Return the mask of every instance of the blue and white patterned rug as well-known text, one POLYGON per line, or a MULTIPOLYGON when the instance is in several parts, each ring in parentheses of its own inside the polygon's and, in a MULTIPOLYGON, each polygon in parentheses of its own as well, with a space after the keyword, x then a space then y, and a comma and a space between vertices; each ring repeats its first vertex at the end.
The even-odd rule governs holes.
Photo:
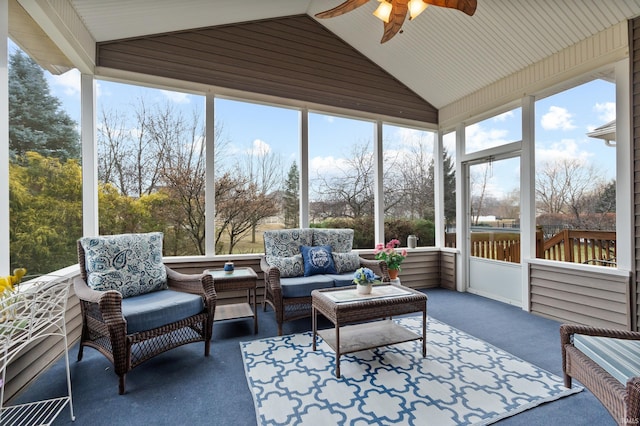
MULTIPOLYGON (((311 332, 257 340, 241 343, 247 381, 253 395, 258 425, 391 425, 486 425, 553 400, 581 391, 581 387, 565 388, 562 379, 491 345, 429 317, 427 335, 427 357, 422 359, 420 340, 346 355, 341 358, 341 379, 334 377, 335 353, 320 339, 316 352, 312 351, 311 332)), ((397 319, 399 323, 420 333, 422 316, 397 319)))

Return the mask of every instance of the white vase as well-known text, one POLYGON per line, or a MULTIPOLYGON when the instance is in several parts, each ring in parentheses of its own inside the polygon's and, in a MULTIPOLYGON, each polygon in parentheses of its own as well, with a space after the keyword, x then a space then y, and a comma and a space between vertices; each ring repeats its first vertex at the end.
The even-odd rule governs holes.
POLYGON ((372 289, 372 285, 362 285, 358 284, 357 286, 357 290, 358 294, 370 294, 372 289))

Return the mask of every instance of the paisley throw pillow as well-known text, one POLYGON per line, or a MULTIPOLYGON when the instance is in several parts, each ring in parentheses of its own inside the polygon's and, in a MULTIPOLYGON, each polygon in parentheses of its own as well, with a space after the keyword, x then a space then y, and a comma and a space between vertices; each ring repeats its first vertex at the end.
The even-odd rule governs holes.
POLYGON ((79 240, 85 252, 85 263, 87 274, 87 285, 93 289, 101 291, 116 290, 125 298, 167 288, 167 278, 165 266, 162 262, 162 253, 163 233, 159 232, 140 234, 126 234, 105 236, 85 237, 79 240))

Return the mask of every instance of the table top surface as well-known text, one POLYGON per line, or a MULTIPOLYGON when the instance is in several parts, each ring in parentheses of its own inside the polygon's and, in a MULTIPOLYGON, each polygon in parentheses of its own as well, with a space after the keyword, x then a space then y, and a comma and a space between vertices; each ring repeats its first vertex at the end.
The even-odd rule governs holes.
POLYGON ((388 285, 374 285, 370 294, 359 294, 356 287, 338 288, 334 288, 315 290, 312 293, 312 298, 320 298, 327 302, 338 305, 347 305, 360 304, 366 302, 374 302, 378 303, 383 302, 393 303, 401 299, 405 300, 406 298, 417 299, 427 299, 425 294, 406 287, 388 285))
POLYGON ((233 273, 228 273, 222 269, 208 269, 203 272, 212 275, 215 280, 228 279, 257 279, 257 275, 255 271, 251 268, 247 267, 237 267, 231 272, 233 273))

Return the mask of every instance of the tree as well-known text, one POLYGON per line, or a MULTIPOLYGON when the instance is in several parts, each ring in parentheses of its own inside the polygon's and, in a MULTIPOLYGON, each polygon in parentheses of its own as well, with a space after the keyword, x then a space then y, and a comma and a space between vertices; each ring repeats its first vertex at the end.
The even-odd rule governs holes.
POLYGON ((353 146, 351 154, 342 165, 337 165, 338 174, 334 175, 323 174, 318 176, 317 180, 319 184, 317 190, 320 196, 322 204, 328 217, 339 218, 337 217, 359 218, 367 216, 372 217, 374 212, 374 169, 373 156, 368 143, 361 143, 353 146))
POLYGON ((553 214, 560 213, 574 216, 575 226, 581 227, 581 214, 586 212, 589 203, 587 203, 589 193, 594 189, 602 185, 601 174, 592 166, 584 164, 577 159, 562 159, 551 162, 547 162, 536 175, 536 202, 539 213, 553 214))
POLYGON ((295 228, 299 227, 299 193, 300 189, 299 180, 299 172, 295 160, 290 167, 284 187, 283 194, 284 223, 286 228, 295 228))
POLYGON ((444 211, 445 221, 448 225, 456 222, 456 182, 455 165, 452 157, 445 148, 443 152, 443 170, 444 180, 443 184, 444 192, 444 211))
POLYGON ((272 197, 267 196, 259 191, 256 183, 228 172, 216 179, 215 192, 217 210, 216 215, 216 252, 223 252, 222 235, 227 234, 229 241, 228 254, 232 253, 234 248, 243 237, 247 235, 249 231, 253 226, 257 217, 263 218, 274 215, 277 211, 277 206, 272 197))
POLYGON ((490 164, 482 164, 481 176, 476 173, 472 173, 470 177, 471 182, 470 187, 471 197, 470 195, 471 211, 471 225, 478 225, 479 221, 479 217, 483 215, 484 211, 483 209, 485 201, 487 186, 489 178, 490 164))
POLYGON ((82 236, 82 179, 80 166, 76 160, 68 160, 63 162, 56 158, 49 158, 34 152, 27 152, 23 158, 18 158, 17 162, 10 164, 10 211, 11 268, 25 267, 30 275, 44 274, 77 263, 76 240, 82 236))
POLYGON ((595 212, 600 213, 605 213, 616 212, 616 182, 617 181, 613 180, 608 183, 597 189, 597 198, 594 203, 595 208, 595 212))
POLYGON ((50 94, 50 90, 43 71, 34 61, 18 50, 9 57, 9 144, 11 155, 14 159, 18 157, 25 159, 26 152, 36 152, 44 156, 56 157, 62 160, 71 159, 80 159, 81 152, 76 124, 61 107, 61 102, 55 97, 50 94))
MULTIPOLYGON (((271 151, 269 146, 257 140, 252 147, 248 151, 244 158, 244 163, 240 162, 236 162, 236 173, 240 176, 244 176, 253 189, 248 192, 256 192, 250 196, 258 196, 263 199, 268 201, 269 206, 275 205, 276 191, 279 190, 283 178, 282 173, 281 156, 271 151)), ((254 210, 254 214, 252 219, 246 218, 252 221, 251 228, 251 242, 256 243, 256 229, 260 221, 269 216, 278 213, 274 208, 266 208, 264 212, 259 209, 254 210)))

